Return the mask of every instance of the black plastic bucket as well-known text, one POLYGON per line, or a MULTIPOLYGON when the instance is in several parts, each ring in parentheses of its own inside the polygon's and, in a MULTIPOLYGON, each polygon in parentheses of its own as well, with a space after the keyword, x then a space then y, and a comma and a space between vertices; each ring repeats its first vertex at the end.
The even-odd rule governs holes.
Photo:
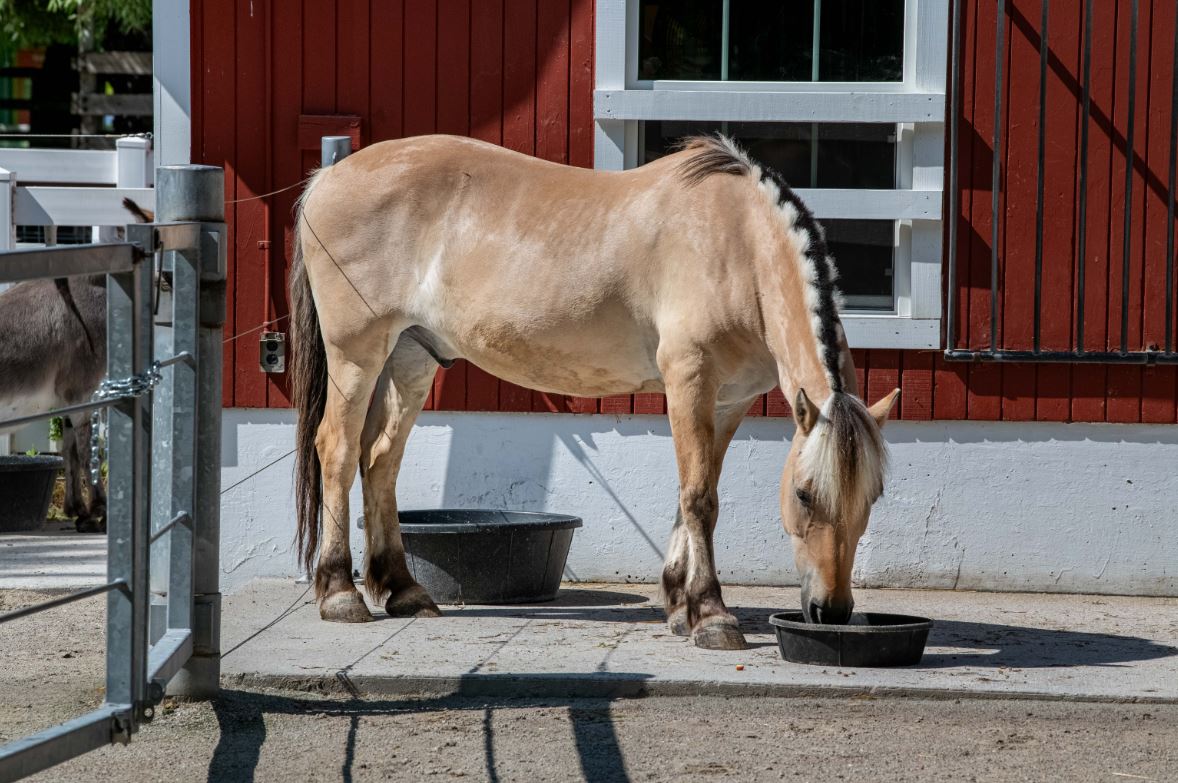
POLYGON ((438 604, 506 604, 550 601, 556 597, 574 532, 583 523, 579 517, 539 512, 443 509, 399 512, 399 517, 408 567, 415 578, 438 604))
POLYGON ((863 624, 845 625, 813 624, 805 622, 801 610, 770 615, 769 621, 774 627, 781 655, 786 661, 819 665, 857 667, 887 667, 913 665, 920 662, 933 622, 927 618, 883 613, 863 613, 854 615, 863 624))
POLYGON ((20 532, 38 530, 43 526, 47 516, 57 475, 64 463, 61 457, 45 455, 32 456, 11 455, 0 457, 0 532, 20 532))

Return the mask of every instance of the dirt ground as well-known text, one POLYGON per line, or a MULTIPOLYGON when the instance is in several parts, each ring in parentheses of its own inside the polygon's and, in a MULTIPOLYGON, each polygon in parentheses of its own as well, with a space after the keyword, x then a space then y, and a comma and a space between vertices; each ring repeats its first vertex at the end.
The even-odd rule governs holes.
MULTIPOLYGON (((105 748, 32 778, 38 781, 336 781, 465 779, 495 781, 757 780, 856 781, 972 780, 981 781, 1170 781, 1178 779, 1178 705, 1136 705, 1004 700, 929 700, 906 698, 792 698, 723 697, 555 700, 400 698, 269 690, 227 682, 222 696, 211 704, 166 702, 130 746, 105 748)), ((86 711, 102 701, 103 633, 99 598, 0 628, 4 667, 0 675, 0 741, 7 741, 86 711)), ((0 612, 46 596, 29 591, 0 591, 0 612)))

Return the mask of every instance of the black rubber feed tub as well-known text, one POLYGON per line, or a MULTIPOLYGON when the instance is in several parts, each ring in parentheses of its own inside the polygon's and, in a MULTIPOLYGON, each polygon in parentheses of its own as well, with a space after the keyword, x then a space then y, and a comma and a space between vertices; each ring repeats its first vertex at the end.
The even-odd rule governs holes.
POLYGON ((887 667, 913 665, 920 662, 933 621, 926 618, 884 613, 857 613, 853 618, 860 624, 844 625, 826 625, 806 623, 801 611, 773 614, 768 620, 774 627, 781 656, 790 662, 834 666, 863 667, 887 667))
POLYGON ((12 455, 0 457, 0 532, 18 532, 38 530, 43 526, 47 516, 57 475, 63 464, 62 457, 43 455, 34 456, 12 455))
POLYGON ((575 528, 583 526, 579 517, 538 512, 444 509, 400 512, 399 517, 409 570, 438 604, 508 604, 550 601, 556 597, 575 528))

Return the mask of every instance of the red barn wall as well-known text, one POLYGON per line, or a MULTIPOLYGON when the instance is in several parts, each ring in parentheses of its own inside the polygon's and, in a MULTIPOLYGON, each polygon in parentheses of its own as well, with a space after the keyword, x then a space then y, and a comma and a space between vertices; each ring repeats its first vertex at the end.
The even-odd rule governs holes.
MULTIPOLYGON (((259 199, 252 198, 297 182, 318 163, 318 137, 325 133, 353 133, 361 144, 434 131, 470 135, 551 160, 592 166, 593 0, 314 0, 278 5, 277 0, 193 0, 193 160, 225 167, 230 280, 227 334, 240 336, 226 344, 224 404, 237 407, 287 406, 285 377, 258 371, 257 329, 268 321, 285 330, 292 210, 298 189, 259 199)), ((855 351, 861 386, 871 400, 902 386, 902 419, 1175 422, 1176 368, 1042 364, 1008 365, 946 362, 938 351, 855 351)), ((1092 351, 1119 347, 1128 87, 1129 0, 1096 3, 1086 264, 1085 346, 1092 351)), ((1165 221, 1175 7, 1172 0, 1140 0, 1136 127, 1132 191, 1130 348, 1164 343, 1165 221)), ((1034 232, 1038 114, 1039 0, 1010 0, 1003 128, 1005 138, 1000 216, 999 342, 1002 348, 1029 349, 1033 319, 1034 232)), ((1067 349, 1076 331, 1075 287, 1083 0, 1058 0, 1051 5, 1044 269, 1043 348, 1067 349)), ((989 348, 991 194, 995 13, 993 0, 965 0, 961 127, 957 321, 958 347, 989 348)), ((441 410, 662 413, 662 396, 643 394, 591 400, 542 394, 508 384, 462 362, 440 373, 427 407, 441 410)), ((778 391, 755 403, 754 415, 785 415, 788 409, 778 391)))

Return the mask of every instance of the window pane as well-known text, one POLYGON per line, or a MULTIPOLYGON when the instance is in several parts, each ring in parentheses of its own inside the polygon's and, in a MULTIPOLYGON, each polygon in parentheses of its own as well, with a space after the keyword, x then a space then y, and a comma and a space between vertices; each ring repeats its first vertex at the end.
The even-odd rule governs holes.
POLYGON ((641 163, 653 160, 667 153, 683 137, 722 131, 732 137, 758 161, 778 171, 792 187, 892 189, 896 187, 896 145, 894 125, 862 123, 783 123, 648 121, 643 124, 641 163))
POLYGON ((904 0, 822 0, 818 42, 818 70, 814 73, 814 0, 729 0, 728 74, 723 74, 723 0, 641 0, 638 78, 676 80, 788 81, 840 81, 891 82, 903 80, 904 0))
POLYGON ((845 295, 847 310, 893 310, 894 223, 890 221, 870 220, 826 219, 821 222, 826 231, 828 248, 835 261, 840 277, 838 285, 845 295))
MULTIPOLYGON (((641 124, 640 164, 665 156, 684 136, 722 131, 735 138, 756 160, 781 172, 793 188, 815 187, 811 175, 817 163, 817 188, 896 188, 894 126, 873 124, 745 123, 666 121, 647 121, 641 124), (813 155, 813 130, 817 128, 817 155, 813 155)), ((893 310, 894 222, 883 220, 826 219, 821 221, 827 233, 827 242, 840 273, 840 284, 850 310, 893 310)))
POLYGON ((672 2, 661 0, 643 0, 640 8, 639 79, 716 80, 721 79, 721 39, 723 10, 721 0, 679 0, 672 2))

